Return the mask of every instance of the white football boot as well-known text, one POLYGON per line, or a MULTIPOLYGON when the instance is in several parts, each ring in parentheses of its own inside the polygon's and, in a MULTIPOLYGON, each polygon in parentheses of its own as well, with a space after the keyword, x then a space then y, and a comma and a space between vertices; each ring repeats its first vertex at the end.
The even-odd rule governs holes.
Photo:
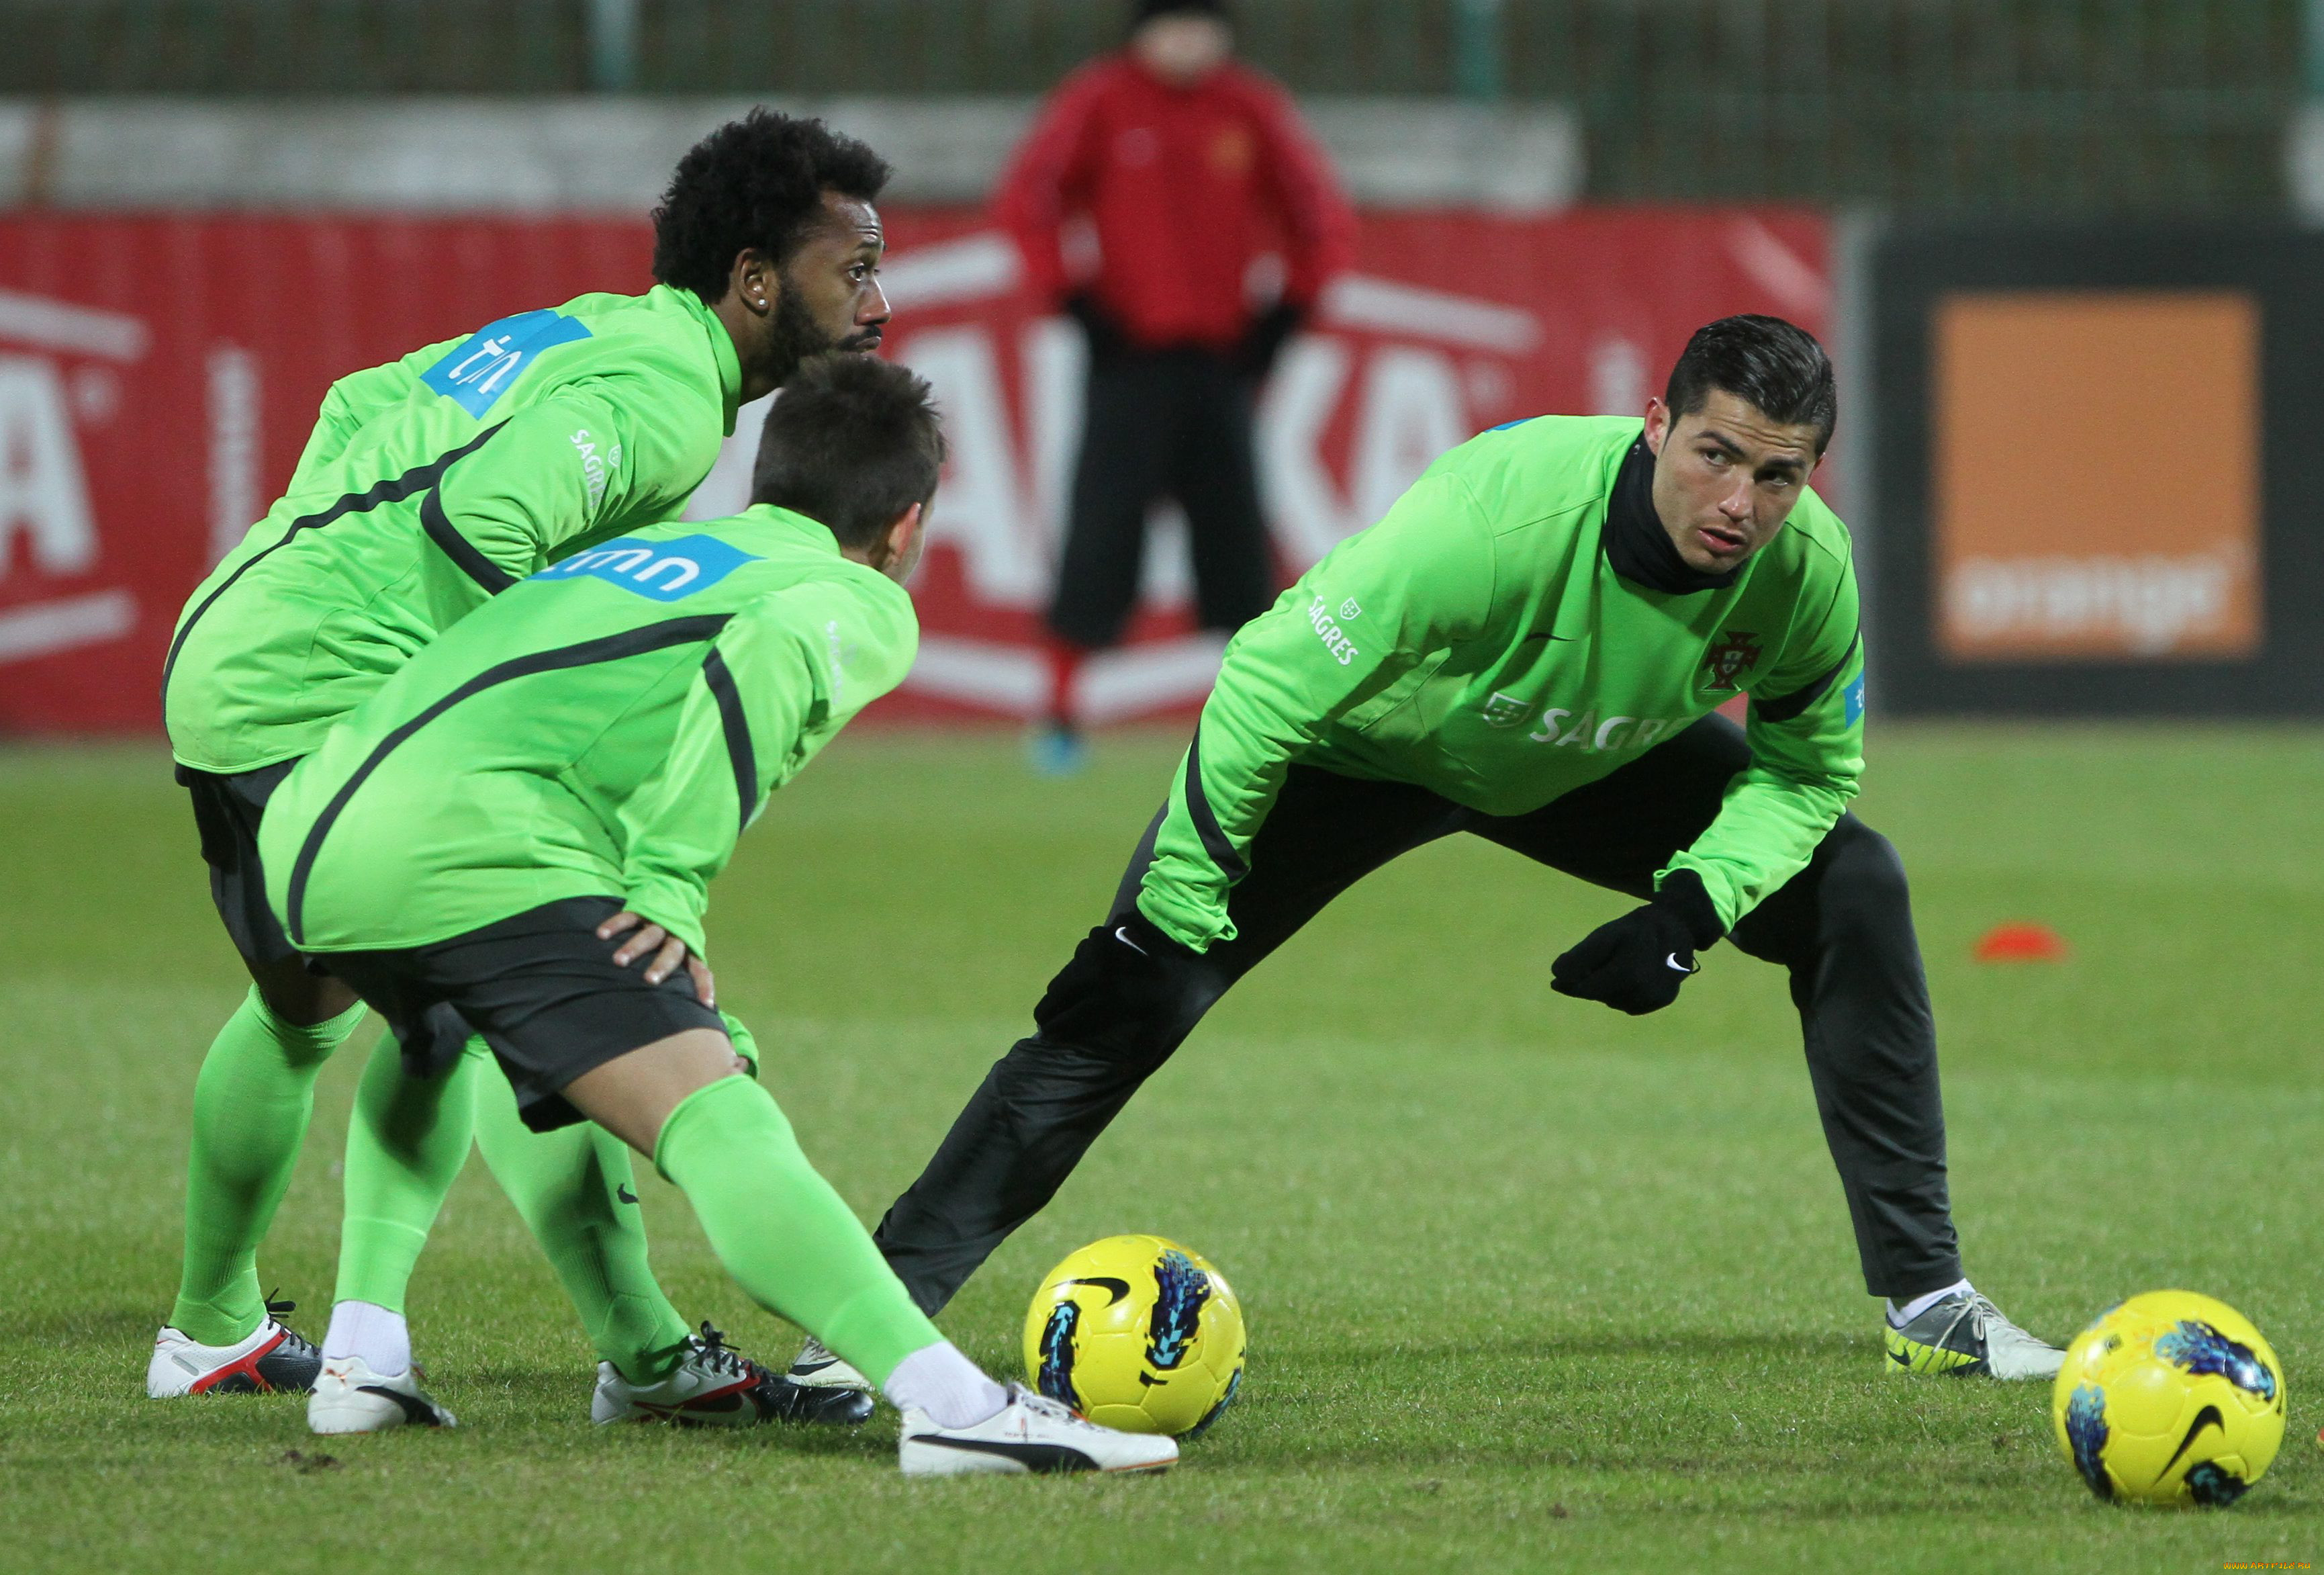
POLYGON ((811 1335, 807 1339, 786 1376, 790 1383, 809 1389, 844 1389, 872 1394, 874 1388, 860 1371, 843 1360, 811 1335))
POLYGON ((2043 1341, 2006 1318, 1990 1300, 1972 1288, 1947 1296, 1900 1328, 1889 1323, 1885 1335, 1889 1371, 1962 1376, 1981 1375, 2006 1381, 2052 1379, 2063 1365, 2064 1350, 2043 1341))
POLYGON ((422 1374, 417 1364, 405 1372, 390 1376, 374 1373, 360 1356, 325 1359, 308 1403, 308 1422, 312 1432, 327 1435, 376 1431, 408 1425, 448 1428, 456 1426, 456 1417, 419 1386, 422 1374))
POLYGON ((294 1303, 269 1301, 266 1316, 251 1337, 228 1347, 201 1345, 173 1327, 163 1327, 157 1335, 149 1364, 146 1389, 150 1397, 161 1398, 206 1394, 291 1393, 311 1390, 321 1361, 319 1349, 279 1321, 279 1316, 294 1311, 294 1303))
POLYGON ((603 1425, 623 1421, 666 1422, 673 1424, 741 1427, 775 1422, 852 1425, 869 1420, 874 1407, 869 1394, 844 1387, 813 1388, 788 1380, 725 1345, 722 1333, 706 1321, 698 1337, 688 1337, 685 1356, 669 1376, 656 1384, 632 1385, 611 1362, 601 1362, 592 1404, 592 1422, 603 1425))
POLYGON ((1126 1433, 1091 1422, 1064 1404, 1011 1383, 1004 1408, 988 1420, 967 1428, 942 1429, 922 1411, 904 1412, 899 1447, 899 1464, 906 1476, 937 1476, 981 1473, 1053 1473, 1094 1471, 1123 1473, 1154 1473, 1167 1470, 1179 1458, 1176 1441, 1167 1437, 1126 1433))

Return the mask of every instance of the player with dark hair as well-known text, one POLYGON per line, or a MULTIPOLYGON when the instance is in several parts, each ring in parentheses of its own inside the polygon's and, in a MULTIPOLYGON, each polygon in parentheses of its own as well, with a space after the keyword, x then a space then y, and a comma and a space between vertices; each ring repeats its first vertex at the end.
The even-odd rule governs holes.
MULTIPOLYGON (((1379 523, 1339 546, 1233 641, 1168 798, 1138 847, 1109 914, 1082 940, 1034 1012, 1037 1029, 993 1067, 923 1174, 887 1213, 876 1238, 924 1310, 939 1310, 1004 1237, 1046 1204, 1092 1141, 1231 986, 1360 876, 1417 846, 1463 831, 1645 903, 1585 937, 1550 965, 1554 990, 1636 1014, 1667 1007, 1720 940, 1789 970, 1820 1112, 1853 1223, 1868 1290, 1888 1299, 1887 1355, 1896 1369, 2047 1376, 2062 1355, 2011 1323, 1964 1278, 1950 1206, 1933 1026, 1901 866, 1889 843, 1846 811, 1862 772, 1863 660, 1849 533, 1806 485, 1834 429, 1833 373, 1814 338, 1777 319, 1740 316, 1698 331, 1644 419, 1541 417, 1487 431, 1439 459, 1379 523), (1711 713, 1738 692, 1750 697, 1747 727, 1711 713)), ((811 1346, 792 1370, 803 1382, 852 1383, 842 1363, 811 1346)))
POLYGON ((876 347, 890 311, 876 278, 884 240, 874 204, 889 171, 875 153, 816 123, 758 111, 713 132, 683 158, 654 220, 656 286, 641 296, 597 294, 505 318, 334 384, 287 492, 189 598, 167 652, 162 698, 180 781, 189 790, 217 906, 254 987, 211 1046, 196 1085, 182 1283, 148 1366, 152 1395, 309 1388, 324 1355, 359 1352, 383 1375, 409 1367, 403 1295, 421 1242, 469 1148, 470 1120, 488 1163, 549 1255, 603 1358, 596 1418, 665 1413, 721 1422, 806 1414, 860 1422, 869 1405, 824 1406, 687 1328, 650 1275, 626 1149, 594 1128, 527 1135, 497 1079, 476 1079, 480 1044, 450 1074, 449 1090, 413 1091, 388 1046, 366 1068, 349 1134, 337 1304, 323 1352, 285 1329, 261 1296, 254 1257, 301 1147, 319 1066, 355 1029, 363 1007, 345 983, 311 969, 266 908, 256 838, 271 793, 328 730, 445 630, 506 588, 588 545, 677 515, 710 468, 742 403, 774 391, 811 354, 876 347), (414 1107, 452 1111, 414 1144, 414 1107))
MULTIPOLYGON (((547 1133, 589 1118, 645 1154, 686 1194, 722 1263, 753 1298, 844 1351, 906 1413, 899 1459, 906 1473, 1167 1468, 1176 1445, 1093 1426, 1054 1401, 996 1385, 945 1340, 881 1259, 861 1223, 809 1163, 686 963, 701 955, 707 887, 770 793, 800 771, 853 715, 902 680, 916 649, 917 623, 902 585, 918 554, 944 451, 927 384, 898 366, 827 356, 801 371, 767 420, 752 508, 712 524, 647 523, 558 561, 475 612, 412 658, 329 734, 279 788, 260 832, 269 903, 291 942, 324 961, 390 1020, 415 1099, 442 1093, 474 1025, 491 1048, 530 1127, 547 1133)), ((360 1354, 326 1357, 308 1409, 317 1432, 366 1431, 386 1413, 442 1414, 410 1373, 377 1374, 360 1354)), ((447 1115, 440 1103, 413 1121, 416 1140, 447 1115)))

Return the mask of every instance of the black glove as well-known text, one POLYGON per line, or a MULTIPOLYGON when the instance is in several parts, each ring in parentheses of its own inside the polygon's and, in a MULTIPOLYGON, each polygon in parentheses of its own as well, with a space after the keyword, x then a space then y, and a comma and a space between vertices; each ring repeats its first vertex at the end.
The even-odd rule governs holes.
POLYGON ((1090 361, 1094 362, 1111 360, 1125 350, 1127 343, 1119 326, 1088 292, 1076 292, 1065 297, 1061 304, 1065 314, 1073 318, 1084 329, 1087 340, 1090 361))
POLYGON ((1699 876, 1690 869, 1671 872, 1651 902, 1596 929, 1552 964, 1552 989, 1580 999, 1599 1001, 1629 1014, 1645 1014, 1674 1003, 1684 978, 1699 969, 1694 954, 1716 943, 1724 934, 1715 909, 1699 876))
POLYGON ((1288 301, 1280 301, 1253 321, 1236 347, 1233 357, 1236 369, 1257 382, 1268 376, 1286 343, 1304 323, 1306 313, 1288 301))

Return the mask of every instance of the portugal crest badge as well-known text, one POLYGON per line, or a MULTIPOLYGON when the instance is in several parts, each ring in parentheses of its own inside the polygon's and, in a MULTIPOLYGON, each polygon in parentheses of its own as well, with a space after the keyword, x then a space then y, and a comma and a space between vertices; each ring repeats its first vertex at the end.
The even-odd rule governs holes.
POLYGON ((1753 632, 1729 631, 1707 650, 1704 658, 1704 688, 1729 691, 1738 689, 1744 674, 1759 661, 1762 652, 1760 637, 1753 632))

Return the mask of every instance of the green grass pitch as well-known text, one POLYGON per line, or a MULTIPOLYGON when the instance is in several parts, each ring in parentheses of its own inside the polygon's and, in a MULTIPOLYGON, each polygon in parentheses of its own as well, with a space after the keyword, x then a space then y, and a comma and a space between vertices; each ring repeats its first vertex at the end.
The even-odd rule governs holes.
MULTIPOLYGON (((1166 1479, 906 1483, 894 1473, 891 1414, 852 1434, 715 1436, 587 1425, 590 1357, 546 1269, 478 1164, 462 1178, 414 1288, 414 1336, 459 1431, 315 1441, 295 1399, 144 1400, 145 1349, 174 1284, 189 1085, 202 1048, 238 996, 235 966, 208 908, 188 813, 155 748, 0 751, 0 891, 14 932, 1 957, 0 1569, 353 1570, 1069 1570, 1202 1568, 2190 1571, 2324 1558, 2324 1167, 2323 735, 2306 729, 1894 727, 1877 729, 1865 815, 1897 839, 1913 876, 1944 1047, 1956 1206, 1971 1274, 2019 1320, 2059 1338, 2125 1292, 2181 1285, 2230 1301, 2269 1333, 2288 1367, 2292 1424, 2275 1468, 2243 1506, 2207 1515, 2121 1512, 2093 1502, 2052 1447, 2045 1389, 1886 1373, 1777 972, 1722 949, 1674 1010, 1635 1022, 1549 993, 1548 959, 1622 903, 1471 839, 1425 849, 1358 889, 1231 996, 1130 1109, 1059 1199, 973 1281, 944 1321, 972 1356, 1013 1373, 1024 1298, 1054 1258, 1101 1234, 1152 1229, 1195 1245, 1240 1288, 1252 1325, 1249 1377, 1236 1411, 1166 1479), (1984 927, 2020 917, 2054 923, 2075 949, 2062 965, 1977 966, 1968 953, 1984 927)), ((1030 780, 1010 740, 863 731, 779 797, 717 889, 711 925, 724 996, 758 1027, 771 1084, 812 1154, 868 1219, 909 1179, 1106 897, 1179 747, 1158 735, 1107 739, 1082 780, 1030 780)), ((339 1207, 332 1174, 367 1027, 326 1076, 304 1163, 262 1262, 317 1338, 326 1320, 339 1207)), ((645 1181, 659 1268, 682 1309, 777 1359, 794 1339, 724 1280, 678 1195, 645 1181)))

